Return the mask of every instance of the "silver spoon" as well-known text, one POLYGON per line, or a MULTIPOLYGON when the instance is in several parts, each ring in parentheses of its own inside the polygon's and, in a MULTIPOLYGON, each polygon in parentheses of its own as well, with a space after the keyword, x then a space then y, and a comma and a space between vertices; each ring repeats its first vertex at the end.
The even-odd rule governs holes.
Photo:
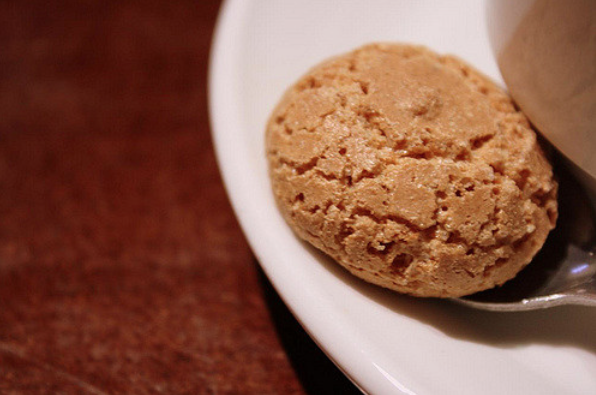
POLYGON ((565 171, 560 174, 559 203, 559 218, 557 226, 547 240, 542 250, 535 258, 518 276, 501 287, 465 297, 452 300, 469 307, 490 311, 513 312, 540 309, 563 305, 575 305, 596 306, 596 217, 593 204, 582 187, 569 172, 565 171))

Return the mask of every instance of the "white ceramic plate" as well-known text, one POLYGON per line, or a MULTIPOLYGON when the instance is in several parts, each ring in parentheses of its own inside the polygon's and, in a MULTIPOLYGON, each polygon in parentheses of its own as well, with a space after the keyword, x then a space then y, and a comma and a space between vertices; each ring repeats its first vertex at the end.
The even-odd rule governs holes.
POLYGON ((210 107, 215 145, 224 180, 237 215, 250 244, 271 282, 303 326, 334 362, 365 392, 377 394, 596 394, 596 308, 562 307, 544 311, 508 314, 473 311, 446 301, 416 299, 399 295, 367 284, 353 277, 296 238, 278 213, 270 189, 264 152, 263 131, 269 113, 284 90, 309 68, 323 59, 373 41, 401 41, 424 44, 439 52, 456 54, 498 81, 502 81, 488 45, 485 26, 484 3, 479 1, 417 1, 229 0, 223 8, 217 28, 210 66, 210 107))

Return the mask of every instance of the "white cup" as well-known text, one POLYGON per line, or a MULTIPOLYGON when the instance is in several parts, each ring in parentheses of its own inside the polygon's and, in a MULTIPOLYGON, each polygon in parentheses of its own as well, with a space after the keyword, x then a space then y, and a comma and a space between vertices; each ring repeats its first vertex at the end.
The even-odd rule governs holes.
POLYGON ((544 136, 578 168, 579 176, 596 197, 596 0, 490 0, 487 9, 487 20, 490 42, 504 80, 511 95, 538 130, 544 136))

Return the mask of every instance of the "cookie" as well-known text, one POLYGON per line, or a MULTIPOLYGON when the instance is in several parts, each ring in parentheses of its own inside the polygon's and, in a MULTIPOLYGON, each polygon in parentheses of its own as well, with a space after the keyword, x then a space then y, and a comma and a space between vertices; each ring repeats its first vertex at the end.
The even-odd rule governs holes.
POLYGON ((509 96, 486 77, 455 57, 439 55, 423 47, 397 44, 372 44, 329 60, 314 68, 289 89, 272 113, 266 129, 266 149, 273 192, 281 213, 297 235, 330 256, 353 274, 369 282, 403 293, 426 297, 458 297, 494 287, 512 278, 529 263, 545 241, 557 218, 556 184, 549 164, 526 117, 517 109, 509 96))

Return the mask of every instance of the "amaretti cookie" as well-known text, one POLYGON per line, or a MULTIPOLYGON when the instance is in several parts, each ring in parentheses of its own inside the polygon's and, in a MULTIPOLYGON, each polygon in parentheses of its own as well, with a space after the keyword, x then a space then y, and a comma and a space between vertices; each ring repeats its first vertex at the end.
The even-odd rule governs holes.
POLYGON ((450 56, 441 56, 423 47, 393 44, 372 44, 327 61, 314 68, 289 89, 272 113, 266 132, 266 146, 273 192, 282 214, 297 235, 332 257, 353 274, 371 283, 415 296, 458 297, 494 287, 512 278, 529 263, 545 241, 557 218, 556 184, 549 164, 526 117, 517 109, 507 94, 484 76, 462 61, 450 56))

